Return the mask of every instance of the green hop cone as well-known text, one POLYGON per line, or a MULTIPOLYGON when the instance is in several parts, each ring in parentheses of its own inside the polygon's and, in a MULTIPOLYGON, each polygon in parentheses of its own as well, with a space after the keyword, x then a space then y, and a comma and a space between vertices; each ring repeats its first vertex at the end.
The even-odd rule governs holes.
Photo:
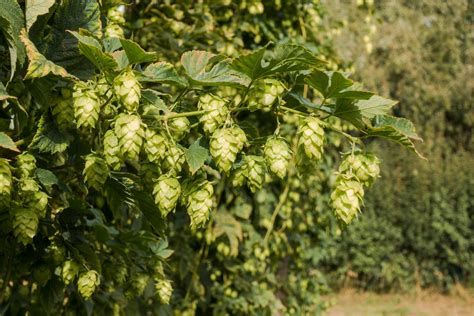
POLYGON ((16 163, 16 170, 19 178, 27 177, 31 177, 36 169, 36 158, 32 155, 27 152, 23 152, 23 153, 17 156, 16 163))
POLYGON ((113 89, 116 96, 120 104, 125 107, 128 111, 133 112, 138 108, 139 103, 141 95, 141 87, 132 69, 128 69, 115 78, 113 85, 113 89))
MULTIPOLYGON (((298 129, 297 133, 299 136, 298 143, 298 147, 302 156, 303 154, 310 159, 314 159, 318 161, 322 158, 323 150, 324 152, 325 136, 324 129, 321 127, 322 123, 318 118, 312 117, 307 117, 304 121, 302 125, 298 129)), ((300 162, 304 158, 300 157, 300 162)))
POLYGON ((36 214, 35 210, 24 208, 21 208, 13 210, 13 232, 17 240, 24 245, 31 243, 33 239, 37 232, 39 221, 38 215, 36 214))
POLYGON ((143 273, 137 273, 132 277, 131 284, 131 294, 133 293, 134 296, 138 296, 143 295, 144 291, 150 280, 150 278, 147 274, 143 273))
POLYGON ((250 155, 246 157, 246 161, 244 166, 243 166, 246 170, 247 184, 252 192, 256 192, 257 190, 261 189, 265 181, 266 173, 266 168, 265 161, 263 157, 250 155))
POLYGON ((280 95, 284 92, 285 88, 282 83, 277 80, 273 79, 263 79, 256 82, 252 87, 249 93, 248 98, 248 107, 250 111, 254 111, 260 109, 270 109, 280 95))
POLYGON ((100 277, 98 272, 94 270, 89 270, 89 271, 81 273, 77 281, 77 284, 78 290, 81 295, 84 299, 86 299, 90 298, 95 291, 97 287, 100 283, 100 277))
POLYGON ((154 187, 153 194, 155 198, 155 202, 158 206, 160 210, 163 217, 166 217, 169 213, 175 209, 178 200, 181 193, 181 186, 177 178, 171 175, 161 175, 158 179, 154 187))
POLYGON ((366 186, 371 186, 374 181, 379 177, 380 171, 379 165, 380 161, 375 155, 369 153, 363 154, 348 155, 341 164, 339 168, 339 173, 352 173, 360 182, 366 186))
POLYGON ((247 175, 245 165, 237 168, 233 171, 231 178, 231 183, 233 187, 240 187, 244 185, 247 175))
POLYGON ((165 160, 163 162, 163 167, 165 171, 175 174, 181 172, 183 165, 185 162, 185 152, 179 147, 175 145, 168 145, 167 151, 165 156, 165 160))
POLYGON ((74 112, 74 116, 76 120, 76 124, 78 128, 94 128, 97 122, 99 117, 100 107, 100 100, 94 89, 90 88, 87 83, 79 82, 74 85, 73 100, 74 112))
POLYGON ((170 280, 166 279, 161 279, 156 281, 155 285, 155 289, 159 299, 162 304, 169 304, 172 295, 173 289, 172 285, 170 280))
POLYGON ((210 152, 220 170, 226 173, 228 173, 232 166, 236 158, 238 153, 242 150, 246 142, 246 137, 244 132, 238 127, 232 127, 230 128, 224 128, 216 130, 213 134, 210 141, 210 152))
POLYGON ((57 124, 61 129, 66 130, 72 127, 75 119, 74 112, 74 105, 72 95, 70 90, 63 88, 61 91, 62 96, 58 97, 52 109, 52 113, 54 116, 57 124))
POLYGON ((119 141, 120 152, 123 157, 132 160, 138 160, 139 154, 141 150, 142 145, 145 134, 140 117, 133 115, 125 114, 121 114, 116 118, 115 125, 115 134, 119 141))
POLYGON ((12 182, 12 177, 10 165, 7 159, 0 158, 0 206, 8 205, 10 198, 12 182))
POLYGON ((42 218, 45 217, 47 208, 48 200, 48 196, 45 192, 39 191, 35 192, 28 192, 28 194, 23 194, 24 198, 23 199, 23 204, 25 207, 35 211, 38 216, 42 218))
POLYGON ((153 162, 157 162, 161 160, 165 157, 166 149, 166 139, 161 135, 153 131, 154 130, 147 129, 145 136, 144 150, 146 154, 149 161, 153 163, 153 162))
POLYGON ((109 167, 110 166, 112 170, 119 170, 122 164, 121 154, 120 150, 119 141, 113 130, 109 130, 105 133, 103 141, 104 149, 104 155, 105 161, 109 167))
POLYGON ((205 181, 190 193, 187 197, 187 201, 186 205, 188 214, 190 218, 190 227, 193 232, 198 228, 202 228, 209 218, 213 202, 212 198, 214 193, 214 190, 212 185, 209 181, 205 181))
POLYGON ((109 175, 108 167, 104 159, 99 156, 95 154, 89 154, 85 159, 85 167, 83 171, 83 175, 85 176, 85 180, 89 187, 96 189, 97 191, 101 191, 109 175))
POLYGON ((105 29, 105 37, 110 38, 123 38, 124 36, 124 32, 121 26, 117 24, 111 23, 112 24, 108 24, 105 29))
POLYGON ((270 170, 279 177, 283 178, 286 176, 290 161, 291 157, 291 152, 290 148, 288 144, 284 139, 275 137, 270 137, 267 141, 264 148, 264 154, 266 162, 270 170))
POLYGON ((185 117, 178 117, 169 120, 168 124, 171 134, 176 141, 182 140, 187 133, 189 132, 190 128, 190 124, 189 120, 185 117))
POLYGON ((70 284, 76 277, 78 275, 80 267, 77 263, 71 260, 66 260, 68 261, 65 261, 62 267, 61 273, 61 277, 63 281, 66 285, 70 284))
POLYGON ((335 185, 330 197, 333 209, 337 218, 341 220, 346 224, 350 224, 360 211, 364 194, 364 190, 362 185, 356 178, 342 174, 340 174, 336 180, 335 185))
POLYGON ((49 267, 49 265, 43 264, 42 264, 38 266, 33 270, 33 277, 35 280, 41 286, 45 286, 48 281, 51 277, 51 271, 49 267))
POLYGON ((201 96, 199 100, 198 107, 201 110, 206 110, 207 112, 201 116, 199 120, 203 125, 203 129, 206 134, 211 134, 223 125, 229 113, 229 111, 226 105, 226 101, 217 96, 210 94, 206 94, 201 96))

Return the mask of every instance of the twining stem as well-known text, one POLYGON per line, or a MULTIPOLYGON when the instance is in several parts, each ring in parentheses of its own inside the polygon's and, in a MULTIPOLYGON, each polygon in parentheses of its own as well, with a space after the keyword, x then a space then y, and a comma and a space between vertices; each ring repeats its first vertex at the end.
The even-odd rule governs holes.
POLYGON ((296 114, 305 116, 309 114, 290 108, 285 106, 280 105, 279 108, 288 112, 290 112, 296 114))
POLYGON ((172 118, 186 117, 202 115, 210 111, 206 110, 197 110, 199 111, 195 111, 176 113, 169 113, 164 115, 160 117, 160 119, 165 120, 174 119, 172 118))
POLYGON ((284 189, 282 193, 280 194, 279 201, 275 208, 271 218, 271 222, 269 227, 268 228, 263 241, 264 246, 267 245, 269 238, 274 227, 275 222, 279 212, 286 201, 290 188, 290 181, 286 181, 286 184, 284 189))

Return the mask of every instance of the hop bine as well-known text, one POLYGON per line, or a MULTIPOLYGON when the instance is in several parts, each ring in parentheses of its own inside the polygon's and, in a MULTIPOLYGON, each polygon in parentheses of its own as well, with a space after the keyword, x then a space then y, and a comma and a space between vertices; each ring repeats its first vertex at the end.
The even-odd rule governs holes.
POLYGON ((283 179, 286 175, 291 157, 291 151, 287 143, 284 139, 276 137, 272 137, 267 140, 264 149, 264 154, 266 162, 270 170, 279 177, 283 179))
POLYGON ((224 173, 228 173, 232 166, 236 158, 238 153, 242 150, 244 146, 247 141, 245 134, 239 127, 235 126, 236 127, 226 128, 220 129, 215 131, 211 138, 210 143, 210 152, 220 170, 224 172, 224 173))
POLYGON ((161 303, 164 304, 169 304, 173 290, 172 285, 170 280, 164 279, 160 279, 156 281, 155 286, 155 290, 161 303))
POLYGON ((100 107, 100 100, 94 89, 92 89, 88 83, 81 82, 77 82, 74 87, 73 98, 74 112, 74 116, 76 120, 76 124, 78 128, 94 128, 99 117, 100 107))
POLYGON ((120 114, 115 121, 115 127, 114 132, 117 137, 119 142, 120 152, 123 157, 132 160, 138 160, 139 154, 143 143, 143 139, 145 134, 140 117, 134 115, 124 114, 120 114))
MULTIPOLYGON (((310 159, 314 159, 317 161, 321 160, 324 149, 325 139, 324 129, 321 126, 321 122, 318 118, 312 117, 307 117, 304 121, 302 125, 298 129, 297 134, 299 135, 298 144, 299 151, 300 156, 304 155, 310 159)), ((299 157, 301 162, 304 158, 299 157)))
POLYGON ((224 124, 227 117, 229 113, 229 110, 226 105, 226 101, 217 96, 210 94, 206 94, 201 96, 199 100, 198 107, 201 110, 206 110, 207 112, 201 116, 199 120, 203 125, 203 129, 206 134, 211 134, 213 133, 224 124))
POLYGON ((101 191, 103 186, 105 183, 109 175, 108 167, 104 159, 99 156, 95 154, 91 154, 85 157, 85 167, 83 173, 85 177, 85 180, 89 186, 97 190, 97 191, 101 191))
POLYGON ((285 88, 282 83, 277 80, 273 79, 263 79, 256 82, 252 87, 249 93, 248 100, 248 107, 250 111, 255 111, 259 109, 263 109, 267 110, 270 109, 280 95, 284 92, 285 88))
POLYGON ((138 107, 141 95, 141 87, 135 75, 131 69, 127 69, 115 78, 113 85, 114 92, 119 102, 127 111, 132 112, 136 111, 138 107))
POLYGON ((202 228, 209 218, 211 210, 213 203, 212 198, 214 191, 212 184, 208 181, 204 181, 204 182, 191 192, 189 194, 187 197, 187 203, 186 203, 188 215, 189 215, 191 220, 190 225, 191 230, 194 231, 198 228, 202 228))
POLYGON ((77 286, 80 293, 83 298, 86 299, 90 298, 95 291, 97 286, 100 284, 100 277, 98 273, 94 270, 89 270, 89 271, 82 273, 79 277, 77 281, 77 286))
POLYGON ((181 193, 181 186, 177 178, 173 176, 169 175, 161 175, 158 179, 154 187, 153 194, 155 198, 155 204, 157 204, 160 210, 163 217, 166 217, 171 211, 175 209, 178 200, 181 193))

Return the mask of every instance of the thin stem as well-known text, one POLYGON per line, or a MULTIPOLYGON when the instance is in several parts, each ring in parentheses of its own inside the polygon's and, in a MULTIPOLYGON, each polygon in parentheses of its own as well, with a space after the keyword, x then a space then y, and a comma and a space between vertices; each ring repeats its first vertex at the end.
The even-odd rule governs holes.
POLYGON ((285 106, 280 105, 279 107, 283 110, 285 110, 285 111, 300 115, 305 116, 309 114, 290 108, 285 106))
MULTIPOLYGON (((186 117, 202 115, 210 111, 206 110, 197 110, 199 111, 195 111, 176 113, 169 113, 164 115, 160 117, 160 119, 165 120, 174 119, 172 118, 186 117)), ((155 117, 157 116, 152 116, 155 117)))
POLYGON ((290 187, 290 181, 286 181, 286 184, 284 189, 282 193, 280 194, 279 201, 272 215, 270 227, 268 228, 263 241, 264 246, 268 244, 268 240, 274 227, 275 222, 279 212, 280 211, 288 196, 289 191, 290 187))

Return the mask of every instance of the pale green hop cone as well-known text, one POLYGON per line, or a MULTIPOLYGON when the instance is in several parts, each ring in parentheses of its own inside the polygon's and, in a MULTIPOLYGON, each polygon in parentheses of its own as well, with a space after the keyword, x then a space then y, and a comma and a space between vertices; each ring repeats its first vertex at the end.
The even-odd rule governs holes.
POLYGON ((238 127, 232 127, 230 128, 224 128, 216 130, 212 136, 210 142, 210 153, 220 170, 225 173, 228 173, 232 166, 236 158, 238 153, 242 150, 246 142, 246 137, 244 132, 238 127))
POLYGON ((169 304, 172 295, 173 289, 171 281, 166 279, 160 279, 155 282, 155 290, 159 299, 162 304, 169 304))
POLYGON ((331 195, 331 203, 336 216, 346 224, 350 224, 360 211, 364 194, 364 190, 362 184, 353 177, 341 175, 339 175, 336 180, 334 189, 331 195))
POLYGON ((368 153, 364 154, 360 154, 348 155, 341 164, 339 168, 339 173, 352 173, 360 182, 366 186, 371 186, 375 180, 379 177, 380 171, 379 165, 380 163, 379 159, 375 155, 368 153))
POLYGON ((85 167, 83 171, 83 175, 85 176, 85 180, 89 187, 96 189, 97 191, 101 191, 109 175, 108 167, 104 159, 99 156, 95 154, 91 154, 85 157, 85 167))
POLYGON ((167 151, 165 155, 165 158, 163 162, 163 167, 165 171, 170 173, 177 174, 181 171, 186 158, 185 159, 185 154, 184 150, 179 147, 175 145, 168 145, 167 147, 167 151))
POLYGON ((63 281, 66 285, 70 284, 75 279, 79 272, 80 267, 77 263, 72 260, 68 260, 66 261, 65 261, 62 267, 61 273, 61 277, 63 281))
POLYGON ((174 210, 176 206, 181 193, 181 186, 177 178, 173 176, 167 175, 161 175, 158 179, 154 186, 153 194, 155 199, 155 203, 158 207, 163 217, 166 217, 170 212, 174 210))
POLYGON ((105 161, 109 167, 113 170, 119 170, 122 164, 121 152, 118 138, 115 134, 114 130, 111 129, 106 132, 103 139, 104 151, 104 157, 105 161))
POLYGON ((229 110, 226 105, 227 102, 223 99, 217 96, 210 94, 205 94, 199 98, 198 109, 208 111, 200 117, 199 120, 202 123, 204 132, 207 134, 211 134, 223 125, 229 113, 229 110))
POLYGON ((288 144, 284 139, 276 137, 272 137, 267 140, 264 149, 264 154, 267 165, 272 172, 276 175, 281 178, 285 177, 287 173, 291 157, 291 152, 290 148, 288 144))
POLYGON ((11 191, 12 181, 12 175, 10 165, 7 159, 0 158, 0 207, 5 206, 9 204, 11 191))
POLYGON ((168 125, 169 128, 172 136, 176 141, 179 141, 183 139, 189 132, 190 128, 190 124, 189 120, 185 117, 178 117, 169 120, 168 125))
POLYGON ((100 277, 97 271, 93 270, 88 271, 80 274, 79 279, 78 277, 77 284, 78 290, 81 295, 84 299, 86 299, 90 298, 95 291, 97 287, 100 283, 100 277))
MULTIPOLYGON (((322 127, 322 123, 318 118, 312 117, 307 117, 302 124, 298 129, 297 134, 299 135, 298 144, 300 155, 304 155, 308 158, 316 162, 321 160, 324 151, 325 137, 324 129, 322 127)), ((300 160, 304 160, 304 158, 300 157, 300 160)))
POLYGON ((137 110, 140 101, 141 95, 141 87, 132 69, 128 69, 115 78, 113 85, 113 89, 119 103, 126 109, 130 112, 133 112, 137 110))
POLYGON ((161 135, 152 130, 147 129, 145 138, 144 149, 148 159, 151 162, 157 162, 161 160, 165 157, 166 151, 166 139, 161 135))
POLYGON ((74 87, 73 97, 74 115, 76 122, 77 128, 94 128, 97 122, 99 117, 100 107, 100 100, 95 90, 90 87, 87 83, 81 82, 77 82, 74 87))
POLYGON ((246 156, 246 162, 244 166, 243 166, 246 170, 247 184, 251 191, 255 192, 260 189, 261 189, 265 181, 266 175, 266 167, 264 158, 260 156, 248 155, 250 156, 246 156))
POLYGON ((143 128, 141 119, 137 115, 121 114, 115 119, 115 127, 114 132, 117 137, 119 142, 120 152, 123 157, 127 159, 134 160, 138 160, 142 145, 145 132, 143 128))
POLYGON ((18 177, 22 178, 25 177, 31 177, 36 169, 36 158, 32 155, 27 152, 24 152, 16 157, 16 169, 18 177))
POLYGON ((254 111, 260 109, 270 109, 272 105, 276 102, 277 98, 286 90, 282 83, 277 80, 273 79, 261 79, 254 84, 251 89, 248 96, 248 106, 249 110, 254 111))
POLYGON ((190 218, 190 227, 192 231, 194 231, 199 228, 203 227, 207 221, 208 221, 213 204, 213 199, 214 190, 212 185, 209 181, 205 181, 205 182, 187 196, 187 211, 190 218))
POLYGON ((58 97, 52 109, 52 113, 55 118, 57 124, 60 128, 64 130, 69 129, 73 126, 75 120, 73 99, 71 90, 63 88, 61 91, 62 96, 58 97))
POLYGON ((18 242, 22 243, 24 245, 31 243, 35 235, 36 235, 39 223, 38 215, 36 214, 35 210, 23 208, 13 210, 13 232, 18 242))

